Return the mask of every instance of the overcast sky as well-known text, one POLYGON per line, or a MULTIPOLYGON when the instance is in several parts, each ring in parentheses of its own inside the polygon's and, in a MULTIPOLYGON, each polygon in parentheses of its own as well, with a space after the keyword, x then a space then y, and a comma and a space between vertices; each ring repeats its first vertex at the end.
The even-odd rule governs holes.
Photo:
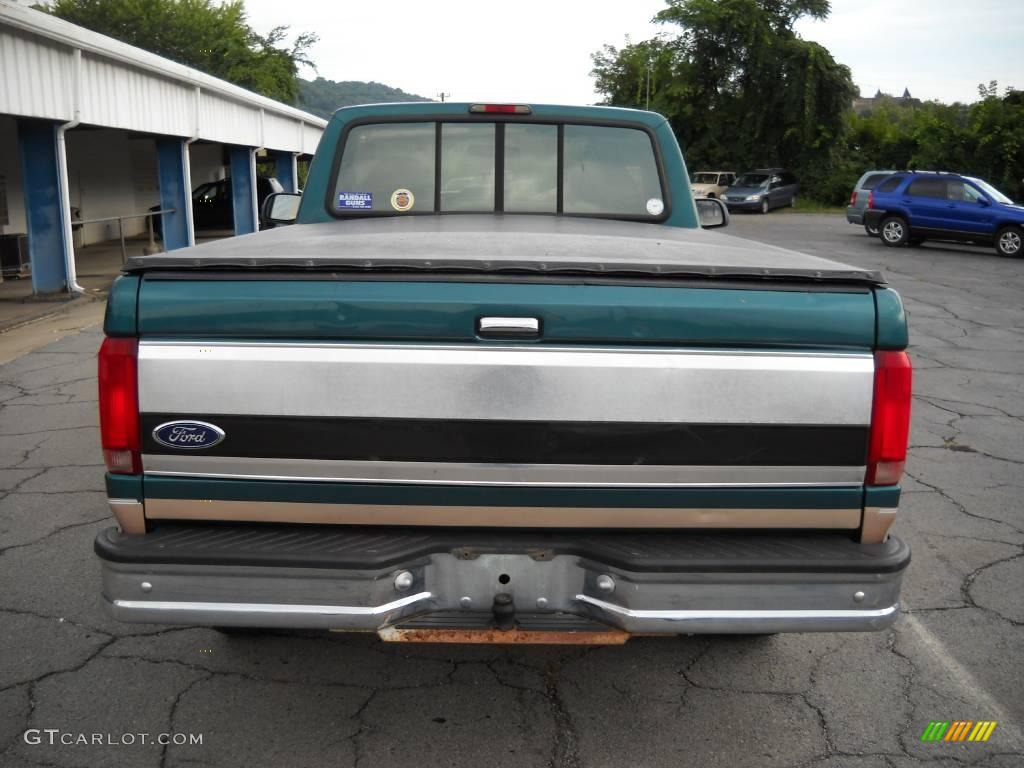
MULTIPOLYGON (((518 0, 512 4, 485 0, 403 0, 325 3, 320 0, 245 0, 252 26, 263 32, 278 24, 289 24, 294 31, 317 31, 321 40, 311 52, 321 76, 333 80, 373 80, 431 98, 443 90, 459 101, 481 100, 562 103, 594 103, 599 97, 593 90, 591 54, 606 44, 622 46, 628 36, 636 42, 667 30, 649 21, 665 4, 663 0, 518 0)), ((1024 0, 833 0, 833 15, 825 22, 800 22, 800 35, 824 44, 837 60, 850 66, 863 95, 872 96, 878 88, 898 95, 907 86, 916 98, 974 101, 978 83, 999 80, 1001 86, 1024 88, 1024 0)))

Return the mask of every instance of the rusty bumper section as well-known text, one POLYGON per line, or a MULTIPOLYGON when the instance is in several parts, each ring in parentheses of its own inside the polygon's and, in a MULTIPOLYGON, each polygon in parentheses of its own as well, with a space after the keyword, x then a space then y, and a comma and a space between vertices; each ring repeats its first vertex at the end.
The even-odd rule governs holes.
POLYGON ((381 628, 378 632, 379 637, 386 642, 520 645, 622 645, 632 636, 628 632, 570 614, 537 614, 521 616, 513 627, 502 629, 495 626, 490 614, 482 613, 473 616, 441 613, 381 628))
POLYGON ((627 632, 612 629, 588 631, 521 630, 475 629, 406 629, 398 627, 385 627, 378 631, 380 638, 387 642, 512 645, 622 645, 632 636, 627 632))

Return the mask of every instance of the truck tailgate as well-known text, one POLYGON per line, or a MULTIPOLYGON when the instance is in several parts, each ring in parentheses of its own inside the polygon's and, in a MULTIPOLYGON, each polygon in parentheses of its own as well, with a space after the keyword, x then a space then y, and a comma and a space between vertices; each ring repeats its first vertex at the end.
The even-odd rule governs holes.
POLYGON ((569 280, 542 282, 256 274, 154 273, 138 279, 139 393, 142 424, 145 509, 147 518, 398 525, 554 527, 858 528, 861 522, 876 340, 874 289, 857 285, 569 280), (196 450, 160 442, 155 433, 174 420, 215 425, 225 436, 214 445, 196 450), (537 320, 537 334, 526 338, 489 338, 479 325, 487 317, 537 320))

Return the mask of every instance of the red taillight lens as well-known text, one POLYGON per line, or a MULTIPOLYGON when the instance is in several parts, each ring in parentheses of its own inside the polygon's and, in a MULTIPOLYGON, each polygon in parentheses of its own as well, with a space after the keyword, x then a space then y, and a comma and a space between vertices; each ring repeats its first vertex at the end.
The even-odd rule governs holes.
POLYGON ((852 191, 849 203, 850 207, 854 207, 856 203, 857 199, 857 191, 856 189, 852 191))
POLYGON ((99 400, 101 439, 105 462, 110 473, 135 474, 141 472, 139 411, 137 375, 138 341, 133 338, 106 338, 102 344, 98 357, 99 400))
POLYGON ((867 207, 869 209, 874 209, 874 195, 873 190, 869 192, 867 207))
POLYGON ((472 104, 469 109, 470 113, 479 114, 491 114, 495 113, 502 114, 531 114, 533 109, 529 105, 515 104, 472 104))
POLYGON ((867 485, 895 485, 900 481, 905 467, 909 433, 912 390, 912 367, 906 351, 877 351, 875 356, 874 393, 866 481, 867 485))

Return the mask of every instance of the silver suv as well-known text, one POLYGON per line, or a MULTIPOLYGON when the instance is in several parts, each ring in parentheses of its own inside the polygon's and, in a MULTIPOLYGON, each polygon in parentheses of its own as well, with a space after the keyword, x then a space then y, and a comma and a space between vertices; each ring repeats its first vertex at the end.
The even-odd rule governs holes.
POLYGON ((864 220, 864 214, 868 207, 869 197, 870 192, 883 180, 897 171, 893 170, 869 170, 862 175, 856 184, 850 198, 850 202, 846 212, 846 218, 849 223, 863 225, 868 235, 875 236, 879 234, 878 230, 867 225, 864 220))

